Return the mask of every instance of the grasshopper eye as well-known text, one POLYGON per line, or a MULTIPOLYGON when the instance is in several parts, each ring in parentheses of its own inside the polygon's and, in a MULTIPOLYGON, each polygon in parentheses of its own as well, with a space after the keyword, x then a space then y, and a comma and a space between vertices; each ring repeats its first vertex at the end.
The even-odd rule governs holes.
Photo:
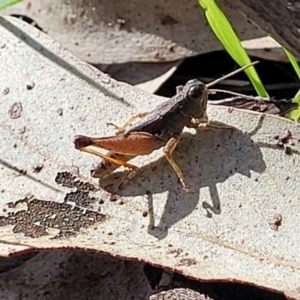
POLYGON ((188 93, 190 99, 196 99, 194 100, 201 98, 203 93, 204 85, 195 85, 191 87, 188 93))

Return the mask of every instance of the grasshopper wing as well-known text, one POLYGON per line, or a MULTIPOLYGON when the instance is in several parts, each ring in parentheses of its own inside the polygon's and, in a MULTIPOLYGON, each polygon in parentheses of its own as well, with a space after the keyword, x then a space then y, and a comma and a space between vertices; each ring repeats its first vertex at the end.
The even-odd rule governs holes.
POLYGON ((147 128, 155 126, 156 122, 158 126, 159 120, 160 120, 164 118, 171 109, 172 111, 173 98, 169 99, 171 100, 166 101, 157 107, 143 118, 135 122, 130 126, 128 127, 124 133, 124 136, 128 136, 129 133, 134 132, 139 132, 144 131, 148 132, 147 128))

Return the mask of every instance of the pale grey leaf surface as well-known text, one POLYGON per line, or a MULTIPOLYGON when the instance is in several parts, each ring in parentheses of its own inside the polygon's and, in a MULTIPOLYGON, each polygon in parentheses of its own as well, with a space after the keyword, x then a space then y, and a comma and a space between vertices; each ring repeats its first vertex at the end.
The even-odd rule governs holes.
POLYGON ((1 133, 0 164, 0 210, 1 234, 0 255, 6 256, 36 249, 73 248, 103 252, 121 258, 146 261, 200 280, 215 280, 244 282, 284 292, 299 299, 300 266, 299 179, 300 127, 295 123, 276 117, 218 107, 209 107, 208 114, 212 120, 235 126, 237 131, 225 130, 203 131, 196 133, 192 130, 185 130, 174 156, 186 176, 191 192, 184 193, 174 172, 162 156, 162 149, 146 157, 135 158, 132 162, 141 168, 140 173, 121 192, 116 201, 111 201, 113 196, 103 191, 95 192, 95 197, 101 198, 103 203, 96 209, 84 208, 77 214, 88 217, 70 237, 54 238, 64 224, 55 226, 55 220, 61 212, 51 211, 51 204, 62 203, 69 189, 58 186, 55 181, 57 172, 76 166, 81 174, 88 177, 92 165, 97 163, 97 158, 77 151, 73 146, 74 135, 104 136, 113 134, 113 129, 106 126, 106 121, 122 124, 133 114, 149 110, 164 100, 110 79, 64 51, 57 42, 19 21, 0 18, 0 60, 1 64, 0 81, 0 127, 1 133), (282 134, 288 128, 295 136, 292 155, 288 155, 275 144, 274 136, 282 134), (15 208, 11 203, 30 195, 42 201, 20 203, 15 208), (282 222, 276 231, 271 228, 270 221, 277 214, 282 215, 282 222), (142 215, 152 204, 154 228, 149 227, 150 220, 142 215), (34 228, 41 233, 38 238, 26 237, 22 232, 34 228), (19 118, 11 118, 14 103, 22 103, 19 118), (105 215, 105 220, 100 218, 92 224, 87 212, 105 215), (38 173, 33 173, 35 164, 44 164, 43 169, 38 173), (47 227, 40 218, 41 214, 47 219, 47 227), (38 209, 30 204, 36 202, 40 205, 38 209))

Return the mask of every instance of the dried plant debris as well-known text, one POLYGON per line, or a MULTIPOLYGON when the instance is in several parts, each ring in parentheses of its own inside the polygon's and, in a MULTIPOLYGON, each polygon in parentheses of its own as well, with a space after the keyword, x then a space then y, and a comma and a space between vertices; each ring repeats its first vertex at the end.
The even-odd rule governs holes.
POLYGON ((226 106, 234 108, 245 109, 274 115, 278 115, 283 116, 287 113, 293 110, 298 108, 298 104, 292 102, 292 99, 288 100, 284 99, 280 100, 276 100, 271 98, 269 99, 265 99, 258 97, 251 97, 251 99, 245 95, 243 98, 241 94, 241 96, 237 96, 232 98, 219 100, 210 100, 208 103, 211 105, 219 105, 226 106))
POLYGON ((279 135, 281 136, 278 135, 274 137, 277 141, 277 145, 280 147, 282 147, 286 144, 288 144, 288 143, 292 138, 292 134, 290 130, 287 130, 283 133, 285 134, 279 135))
POLYGON ((34 164, 32 168, 34 173, 38 173, 43 169, 44 165, 42 164, 34 164))
POLYGON ((283 225, 282 224, 282 218, 281 214, 277 213, 275 213, 269 220, 268 222, 270 226, 271 229, 274 230, 278 230, 279 226, 283 225))
POLYGON ((15 225, 12 229, 13 233, 23 233, 26 237, 37 238, 49 234, 48 229, 58 229, 59 233, 54 238, 66 237, 78 234, 81 229, 85 229, 97 223, 102 222, 106 219, 106 215, 99 212, 99 203, 102 200, 89 194, 97 190, 97 187, 91 183, 80 180, 75 176, 68 172, 57 173, 56 182, 69 188, 75 188, 75 190, 66 194, 63 203, 50 200, 44 200, 27 197, 14 202, 8 203, 8 208, 12 210, 5 216, 0 216, 0 226, 15 225))
POLYGON ((285 154, 289 155, 292 154, 292 148, 290 147, 291 145, 294 146, 294 144, 289 142, 293 139, 293 137, 292 133, 290 130, 286 130, 283 135, 276 135, 274 138, 276 141, 277 146, 284 149, 285 154))

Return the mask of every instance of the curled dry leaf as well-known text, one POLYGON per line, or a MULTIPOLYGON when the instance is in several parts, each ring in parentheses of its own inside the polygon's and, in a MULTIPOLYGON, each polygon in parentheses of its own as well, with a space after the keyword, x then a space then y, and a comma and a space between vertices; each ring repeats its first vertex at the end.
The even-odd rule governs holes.
POLYGON ((211 298, 206 296, 207 295, 202 295, 199 293, 190 289, 180 288, 176 288, 178 289, 167 290, 169 291, 164 291, 154 295, 150 296, 149 300, 166 300, 170 299, 195 300, 212 300, 211 298))

